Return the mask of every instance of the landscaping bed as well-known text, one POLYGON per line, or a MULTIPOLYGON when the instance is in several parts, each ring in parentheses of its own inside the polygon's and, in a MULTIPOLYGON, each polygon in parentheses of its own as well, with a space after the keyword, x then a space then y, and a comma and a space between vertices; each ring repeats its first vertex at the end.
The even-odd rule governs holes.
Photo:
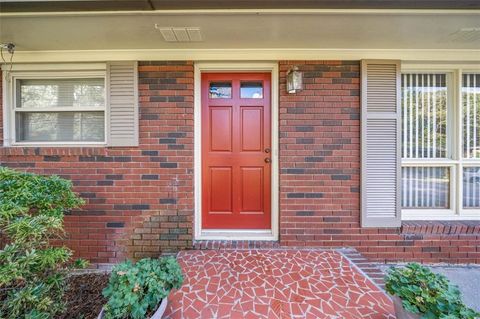
POLYGON ((85 273, 76 273, 72 274, 66 278, 66 289, 64 297, 66 304, 67 312, 57 317, 57 319, 77 318, 88 319, 98 318, 97 317, 102 307, 106 303, 106 299, 102 295, 102 290, 107 286, 109 275, 109 273, 103 272, 87 272, 85 273))

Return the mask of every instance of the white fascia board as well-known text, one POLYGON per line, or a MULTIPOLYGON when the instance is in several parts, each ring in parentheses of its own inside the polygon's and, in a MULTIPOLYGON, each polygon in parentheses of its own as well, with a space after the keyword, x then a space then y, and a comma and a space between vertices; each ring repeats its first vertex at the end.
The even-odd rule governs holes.
POLYGON ((397 59, 411 61, 454 61, 471 62, 480 61, 480 50, 456 49, 337 49, 295 49, 288 48, 284 49, 156 49, 120 50, 69 50, 47 51, 17 51, 14 56, 13 63, 49 62, 76 62, 113 61, 156 60, 170 61, 177 60, 208 61, 264 61, 287 60, 350 60, 373 59, 397 59))

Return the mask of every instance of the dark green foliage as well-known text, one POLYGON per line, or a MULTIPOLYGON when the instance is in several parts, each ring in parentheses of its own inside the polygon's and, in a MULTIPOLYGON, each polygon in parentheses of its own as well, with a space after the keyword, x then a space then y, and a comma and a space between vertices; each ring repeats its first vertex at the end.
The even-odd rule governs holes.
POLYGON ((162 299, 168 296, 170 290, 174 288, 178 289, 183 282, 183 278, 180 266, 173 257, 167 257, 160 259, 142 259, 133 265, 129 260, 114 267, 111 274, 108 285, 103 291, 103 295, 109 300, 105 308, 105 319, 111 319, 135 318, 134 319, 146 318, 148 313, 154 311, 162 299))
POLYGON ((433 273, 429 268, 420 265, 416 263, 411 263, 403 268, 394 268, 390 269, 386 277, 386 289, 391 295, 395 295, 402 299, 403 307, 412 313, 421 314, 423 319, 473 319, 480 316, 480 314, 465 306, 461 299, 461 295, 457 287, 449 282, 445 276, 433 273))
MULTIPOLYGON (((64 309, 62 300, 64 289, 65 268, 71 257, 71 251, 64 247, 54 247, 50 246, 50 240, 60 238, 63 233, 63 216, 65 210, 77 208, 83 204, 83 200, 73 193, 71 182, 60 178, 56 176, 46 177, 28 173, 19 172, 9 169, 0 167, 0 230, 7 243, 0 252, 0 296, 4 299, 0 307, 0 318, 51 318, 64 309)), ((78 264, 85 265, 84 261, 78 264)))

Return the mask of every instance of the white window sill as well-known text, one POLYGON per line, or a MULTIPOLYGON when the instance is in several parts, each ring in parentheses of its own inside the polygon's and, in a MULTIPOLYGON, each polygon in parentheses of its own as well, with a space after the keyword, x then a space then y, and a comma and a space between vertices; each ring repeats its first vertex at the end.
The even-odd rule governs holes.
POLYGON ((464 210, 461 214, 457 214, 452 210, 444 210, 422 209, 405 209, 401 211, 401 216, 402 221, 447 221, 470 220, 480 220, 480 209, 475 210, 475 209, 468 210, 464 210))

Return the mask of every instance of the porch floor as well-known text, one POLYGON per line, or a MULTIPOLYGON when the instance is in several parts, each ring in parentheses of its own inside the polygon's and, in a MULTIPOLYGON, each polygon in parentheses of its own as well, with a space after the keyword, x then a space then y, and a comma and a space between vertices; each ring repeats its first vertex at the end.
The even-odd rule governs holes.
POLYGON ((365 276, 339 251, 331 250, 307 250, 274 249, 270 250, 201 250, 183 251, 178 254, 178 260, 184 272, 185 282, 179 290, 171 292, 165 318, 243 318, 356 318, 395 318, 392 304, 387 295, 365 276))

